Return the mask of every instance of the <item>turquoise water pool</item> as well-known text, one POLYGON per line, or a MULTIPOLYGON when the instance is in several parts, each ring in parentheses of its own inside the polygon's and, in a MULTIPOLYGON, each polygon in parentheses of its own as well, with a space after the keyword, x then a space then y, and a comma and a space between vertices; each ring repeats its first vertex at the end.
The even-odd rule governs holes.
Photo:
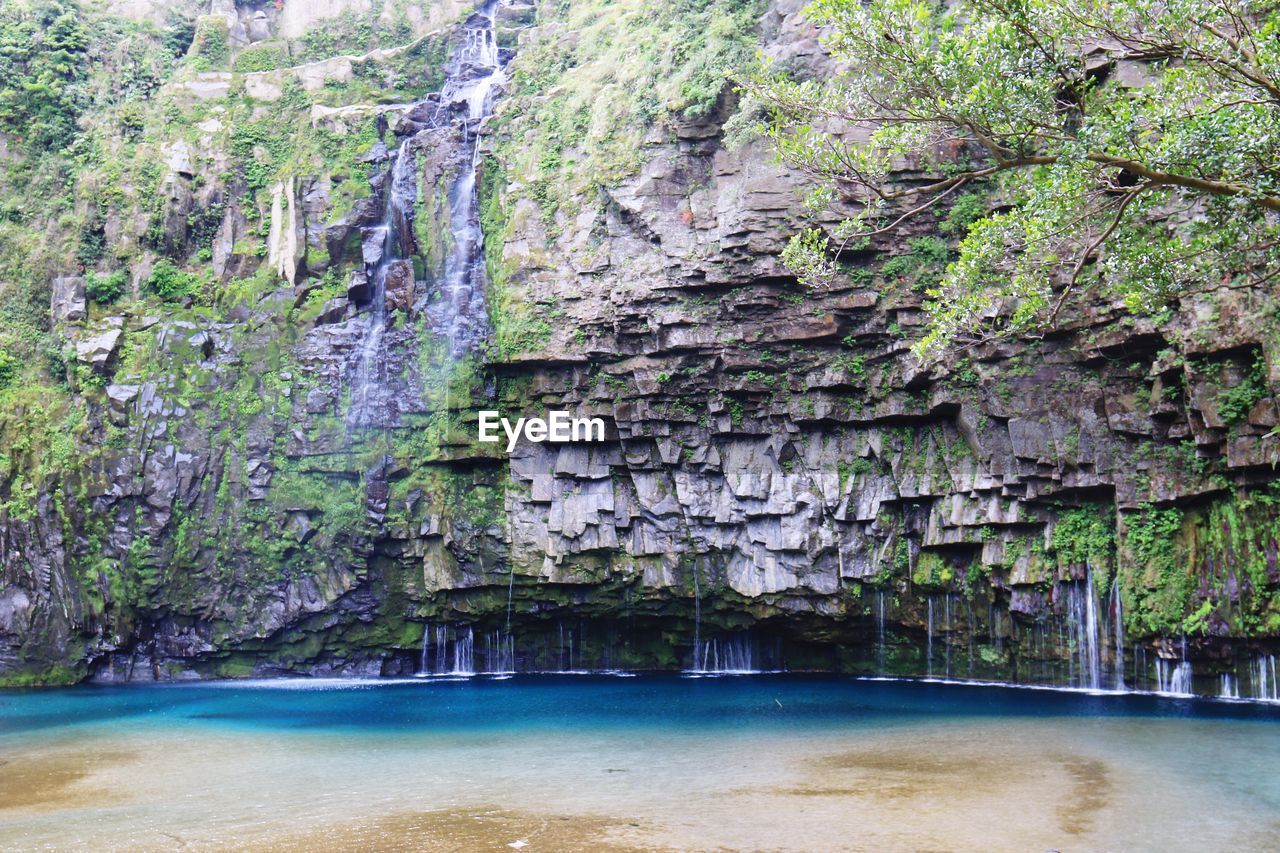
POLYGON ((221 682, 0 693, 0 845, 6 849, 233 849, 849 849, 1276 849, 1280 831, 1280 708, 1256 704, 961 685, 790 676, 696 678, 642 675, 476 678, 454 680, 221 682))

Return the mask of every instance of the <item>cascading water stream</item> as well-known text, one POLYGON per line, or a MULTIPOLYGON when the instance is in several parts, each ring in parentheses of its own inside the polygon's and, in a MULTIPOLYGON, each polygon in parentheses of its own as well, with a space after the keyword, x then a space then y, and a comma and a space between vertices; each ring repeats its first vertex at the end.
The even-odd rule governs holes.
POLYGON ((1101 634, 1099 627, 1097 593, 1092 568, 1089 566, 1085 582, 1085 612, 1084 637, 1087 642, 1082 651, 1082 674, 1087 674, 1089 688, 1097 690, 1102 688, 1101 673, 1101 634))
POLYGON ((490 0, 466 22, 463 43, 451 64, 451 73, 442 91, 437 115, 462 104, 466 109, 462 130, 466 150, 463 167, 449 190, 449 224, 453 247, 446 260, 439 302, 433 307, 432 328, 447 344, 445 370, 449 369, 455 359, 463 356, 488 336, 487 312, 484 301, 483 236, 480 225, 477 174, 480 162, 479 126, 492 112, 494 91, 505 81, 505 73, 494 30, 494 18, 499 2, 490 0))
POLYGON ((485 636, 485 666, 484 673, 492 675, 508 675, 516 673, 514 640, 510 634, 497 631, 492 631, 485 636))
POLYGON ((412 202, 416 197, 415 160, 407 140, 396 149, 385 179, 382 223, 365 235, 366 276, 369 283, 369 303, 366 315, 366 326, 351 386, 351 400, 348 416, 348 427, 368 426, 374 422, 371 397, 385 381, 381 368, 384 364, 383 347, 388 321, 386 286, 389 268, 393 262, 403 260, 397 235, 412 216, 412 202))
POLYGON ((1071 686, 1092 690, 1101 690, 1103 686, 1103 643, 1109 632, 1104 625, 1092 566, 1087 563, 1085 580, 1068 583, 1065 588, 1066 604, 1065 625, 1065 637, 1060 637, 1060 646, 1065 650, 1068 667, 1067 683, 1071 686))
MULTIPOLYGON (((383 201, 379 224, 365 226, 362 237, 363 272, 354 279, 348 295, 360 309, 361 332, 350 363, 348 431, 396 425, 400 411, 421 411, 421 404, 403 403, 416 397, 404 387, 403 366, 418 344, 410 320, 422 317, 444 359, 437 376, 445 394, 431 406, 448 417, 450 380, 455 362, 480 346, 489 335, 477 182, 481 123, 492 114, 495 93, 505 79, 504 64, 510 54, 498 48, 495 27, 496 10, 511 0, 488 0, 462 24, 459 40, 445 69, 445 81, 441 91, 413 104, 394 124, 402 141, 385 157, 388 166, 374 184, 383 201), (447 169, 456 169, 447 188, 447 216, 440 217, 449 234, 440 242, 449 247, 441 267, 425 282, 417 280, 413 259, 418 249, 414 225, 419 199, 417 155, 420 151, 447 169), (423 295, 424 283, 432 292, 423 295)), ((468 674, 474 671, 474 632, 470 626, 453 630, 440 624, 425 627, 418 669, 421 674, 468 674)), ((488 641, 491 648, 485 665, 505 671, 514 669, 514 642, 510 631, 514 578, 510 578, 506 636, 488 641)))
POLYGON ((1191 663, 1187 659, 1187 645, 1185 634, 1181 641, 1181 660, 1175 664, 1162 658, 1156 659, 1156 676, 1157 692, 1174 695, 1193 695, 1193 672, 1191 663))
MULTIPOLYGON (((475 674, 475 645, 474 628, 470 625, 454 629, 451 640, 449 627, 445 625, 426 625, 424 629, 423 641, 417 675, 421 677, 432 676, 469 676, 475 674)), ((505 649, 494 655, 491 647, 485 661, 490 664, 496 660, 499 665, 514 659, 514 648, 511 646, 509 659, 505 649)))
POLYGON ((421 100, 406 111, 396 130, 409 133, 391 155, 379 189, 384 203, 380 224, 365 228, 362 242, 364 270, 360 287, 353 285, 352 295, 363 310, 363 331, 355 352, 350 381, 349 427, 382 426, 393 420, 398 396, 390 381, 388 331, 396 325, 395 308, 423 315, 444 357, 438 373, 444 387, 443 409, 448 410, 449 379, 455 362, 480 346, 489 335, 477 179, 480 154, 480 126, 492 113, 495 93, 505 79, 506 52, 498 49, 494 22, 497 9, 509 0, 489 0, 463 23, 460 42, 446 67, 446 80, 440 93, 421 100), (424 308, 410 258, 417 252, 414 224, 419 197, 415 154, 420 148, 438 162, 457 166, 447 190, 447 255, 424 308))

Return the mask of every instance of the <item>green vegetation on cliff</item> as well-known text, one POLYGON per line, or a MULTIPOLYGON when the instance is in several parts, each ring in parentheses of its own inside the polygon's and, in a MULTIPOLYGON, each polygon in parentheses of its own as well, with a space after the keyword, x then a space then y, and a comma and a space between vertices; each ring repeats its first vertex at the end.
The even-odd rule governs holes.
POLYGON ((518 116, 531 137, 503 148, 510 176, 521 184, 521 196, 533 199, 553 227, 557 211, 570 218, 581 203, 593 203, 596 186, 612 185, 636 172, 644 162, 644 145, 651 134, 671 135, 677 123, 707 119, 728 88, 730 74, 746 65, 757 50, 756 23, 765 5, 759 0, 684 0, 657 4, 640 0, 617 2, 590 1, 547 4, 539 10, 540 38, 524 45, 513 73, 513 90, 502 106, 500 116, 518 116))
POLYGON ((1234 276, 1244 283, 1270 280, 1280 264, 1276 219, 1280 198, 1276 172, 1280 145, 1273 128, 1280 103, 1280 14, 1271 3, 1125 0, 1075 2, 982 0, 944 6, 913 0, 816 0, 806 14, 826 31, 825 42, 848 71, 825 80, 793 79, 765 68, 747 80, 747 88, 774 110, 768 131, 783 158, 820 179, 813 206, 825 208, 839 185, 859 186, 871 202, 827 231, 807 230, 793 243, 792 266, 816 285, 836 274, 829 251, 859 247, 886 228, 939 207, 976 184, 995 181, 1003 198, 999 209, 970 219, 957 259, 931 293, 932 331, 916 345, 919 353, 935 353, 957 344, 1051 327, 1065 309, 1096 295, 1124 300, 1133 310, 1158 311, 1176 296, 1234 276), (892 163, 904 157, 920 161, 930 179, 908 186, 894 183, 892 163))

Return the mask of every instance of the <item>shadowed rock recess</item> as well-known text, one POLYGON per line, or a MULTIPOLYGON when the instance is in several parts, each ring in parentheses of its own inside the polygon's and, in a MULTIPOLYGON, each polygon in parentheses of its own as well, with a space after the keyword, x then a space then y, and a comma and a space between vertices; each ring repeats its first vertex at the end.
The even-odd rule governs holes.
MULTIPOLYGON (((708 670, 806 669, 1274 697, 1279 611, 1276 291, 1209 288, 1153 319, 1099 301, 1040 339, 988 344, 928 367, 909 354, 924 325, 923 293, 954 255, 957 233, 944 208, 845 256, 841 284, 804 290, 779 260, 787 239, 806 224, 804 177, 787 171, 759 139, 723 71, 763 50, 799 74, 822 74, 828 60, 794 0, 656 4, 625 0, 410 4, 401 29, 323 53, 300 0, 282 5, 217 3, 198 19, 194 45, 142 111, 138 142, 115 166, 119 192, 76 190, 108 246, 87 277, 127 269, 132 293, 104 306, 85 299, 86 276, 51 270, 53 319, 70 367, 46 439, 21 441, 39 404, 23 398, 0 414, 0 684, 310 673, 376 675, 611 668, 708 670), (475 442, 478 410, 523 417, 559 410, 606 419, 605 444, 499 446, 475 442), (157 300, 157 273, 171 264, 199 286, 182 298, 157 300)), ((913 163, 898 164, 904 185, 931 178, 913 163)))

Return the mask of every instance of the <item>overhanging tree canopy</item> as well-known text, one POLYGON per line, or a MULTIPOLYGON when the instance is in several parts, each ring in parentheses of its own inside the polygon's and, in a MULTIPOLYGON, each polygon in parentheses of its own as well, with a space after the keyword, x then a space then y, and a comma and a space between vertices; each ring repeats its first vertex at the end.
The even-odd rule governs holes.
POLYGON ((912 0, 815 0, 806 13, 824 30, 830 51, 847 71, 831 79, 795 81, 765 66, 743 84, 774 109, 766 131, 785 160, 820 179, 810 204, 821 209, 838 196, 862 200, 862 212, 827 232, 811 229, 794 237, 785 259, 811 285, 837 275, 836 256, 909 219, 982 188, 994 202, 978 212, 939 286, 929 291, 932 331, 917 346, 922 356, 987 337, 1039 331, 1054 323, 1063 307, 1101 288, 1123 297, 1133 310, 1156 310, 1181 293, 1222 285, 1255 286, 1280 273, 1280 14, 1278 3, 1222 0, 962 0, 949 6, 912 0), (895 182, 890 164, 902 156, 926 163, 935 177, 924 182, 895 182))

